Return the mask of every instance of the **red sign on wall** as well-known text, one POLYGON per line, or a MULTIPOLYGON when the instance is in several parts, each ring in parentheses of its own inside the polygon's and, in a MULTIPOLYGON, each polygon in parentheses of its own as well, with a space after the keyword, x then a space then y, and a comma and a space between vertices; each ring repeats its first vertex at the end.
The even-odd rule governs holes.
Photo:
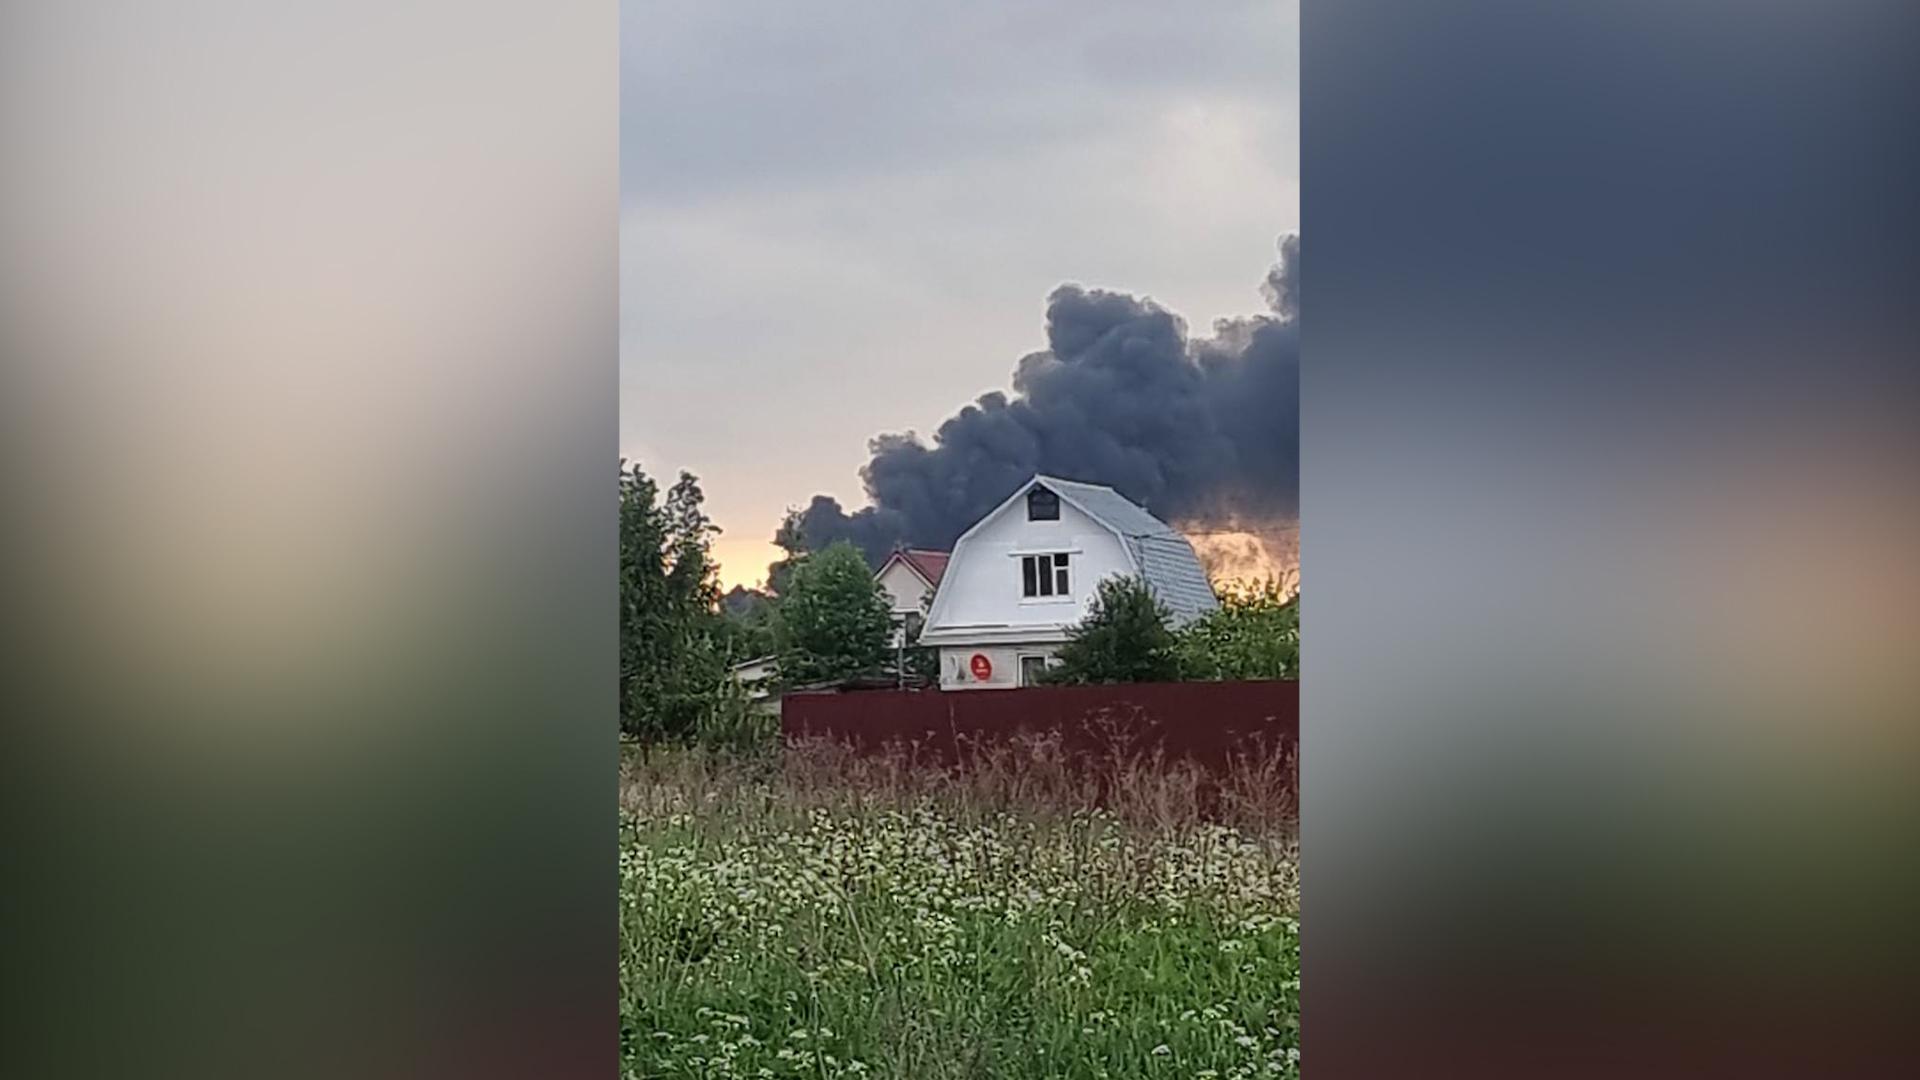
POLYGON ((981 681, 986 681, 990 679, 992 672, 992 665, 986 654, 976 653, 970 658, 970 670, 975 679, 981 681))

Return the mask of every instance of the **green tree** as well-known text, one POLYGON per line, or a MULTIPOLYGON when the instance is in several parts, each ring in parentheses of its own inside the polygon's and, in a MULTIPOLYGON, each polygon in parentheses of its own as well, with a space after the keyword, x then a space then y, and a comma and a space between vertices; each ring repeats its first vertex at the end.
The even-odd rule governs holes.
POLYGON ((1169 626, 1171 615, 1140 577, 1112 577, 1101 581, 1087 616, 1068 631, 1068 640, 1056 655, 1057 664, 1046 672, 1045 682, 1057 684, 1117 683, 1171 681, 1180 677, 1178 640, 1169 626))
POLYGON ((1250 585, 1227 585, 1221 592, 1219 608, 1188 625, 1179 634, 1181 676, 1193 680, 1250 680, 1298 678, 1300 634, 1298 593, 1288 594, 1280 580, 1270 578, 1250 585))
POLYGON ((909 612, 904 619, 905 644, 896 660, 896 667, 904 667, 904 674, 908 679, 921 680, 937 685, 939 680, 939 650, 935 647, 918 644, 918 638, 926 623, 925 603, 922 612, 909 612))
POLYGON ((849 543, 839 542, 795 561, 776 609, 775 624, 782 681, 790 685, 837 680, 885 671, 892 654, 892 621, 888 601, 860 552, 849 543))
POLYGON ((682 473, 661 503, 657 484, 636 464, 622 461, 619 486, 620 719, 623 731, 646 743, 693 736, 715 706, 728 674, 715 640, 718 590, 710 546, 712 535, 718 531, 704 513, 702 492, 692 474, 682 473))
POLYGON ((666 496, 662 510, 667 539, 668 579, 673 600, 699 623, 716 611, 720 598, 716 567, 711 552, 711 538, 720 531, 704 512, 704 496, 694 475, 683 471, 666 496))
POLYGON ((777 649, 773 624, 774 601, 764 593, 736 586, 721 599, 718 639, 732 664, 772 655, 777 649))

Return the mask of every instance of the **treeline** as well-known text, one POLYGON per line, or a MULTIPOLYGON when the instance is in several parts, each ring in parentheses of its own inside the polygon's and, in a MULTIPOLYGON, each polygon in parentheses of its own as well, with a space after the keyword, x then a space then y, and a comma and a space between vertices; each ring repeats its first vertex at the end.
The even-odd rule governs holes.
POLYGON ((639 464, 622 460, 619 479, 620 711, 622 732, 639 743, 684 742, 744 746, 763 744, 774 726, 772 718, 755 709, 749 693, 732 674, 736 663, 776 656, 780 673, 772 688, 866 677, 899 678, 902 660, 909 675, 930 675, 933 662, 925 649, 896 649, 890 605, 860 553, 844 542, 808 555, 790 551, 777 576, 778 591, 720 590, 711 544, 719 530, 704 512, 704 495, 695 476, 684 471, 664 494, 639 464))

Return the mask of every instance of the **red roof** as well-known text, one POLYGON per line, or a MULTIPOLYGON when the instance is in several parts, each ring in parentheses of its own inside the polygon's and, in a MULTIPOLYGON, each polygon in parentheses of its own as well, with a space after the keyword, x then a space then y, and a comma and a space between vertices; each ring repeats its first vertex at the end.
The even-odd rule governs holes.
POLYGON ((932 585, 939 585, 950 558, 950 552, 924 549, 905 549, 896 553, 932 585))

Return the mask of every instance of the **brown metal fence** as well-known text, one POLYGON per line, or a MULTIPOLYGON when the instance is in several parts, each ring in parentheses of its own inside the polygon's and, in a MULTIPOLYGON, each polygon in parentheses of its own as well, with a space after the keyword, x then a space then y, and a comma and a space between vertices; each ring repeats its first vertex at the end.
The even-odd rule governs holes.
POLYGON ((918 757, 951 763, 963 761, 970 749, 1013 741, 1023 735, 1056 734, 1069 756, 1148 755, 1158 753, 1208 766, 1223 765, 1238 754, 1292 752, 1299 746, 1299 683, 1291 681, 1132 684, 966 691, 915 690, 789 693, 782 700, 782 732, 787 739, 830 737, 865 753, 907 747, 918 757))

